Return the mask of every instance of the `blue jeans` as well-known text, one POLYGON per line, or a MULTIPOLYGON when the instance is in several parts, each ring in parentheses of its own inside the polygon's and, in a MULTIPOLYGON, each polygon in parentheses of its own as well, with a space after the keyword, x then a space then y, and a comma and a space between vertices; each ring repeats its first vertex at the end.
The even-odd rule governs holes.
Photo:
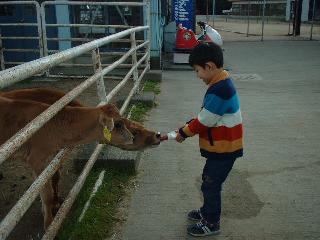
POLYGON ((233 158, 229 159, 217 160, 208 158, 204 167, 202 177, 202 184, 201 189, 203 196, 204 201, 203 205, 200 209, 202 215, 205 220, 210 223, 215 223, 220 221, 221 209, 221 196, 222 184, 226 179, 233 166, 235 159, 233 158))

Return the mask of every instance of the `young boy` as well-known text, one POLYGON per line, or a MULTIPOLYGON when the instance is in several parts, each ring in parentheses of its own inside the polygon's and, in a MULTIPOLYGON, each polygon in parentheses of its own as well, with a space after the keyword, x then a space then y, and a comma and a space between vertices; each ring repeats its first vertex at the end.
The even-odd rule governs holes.
POLYGON ((203 206, 199 209, 188 212, 188 219, 199 221, 197 224, 190 225, 187 230, 190 235, 197 236, 204 236, 220 233, 221 195, 222 185, 232 168, 236 158, 241 157, 243 153, 243 137, 242 120, 237 92, 227 71, 223 70, 223 53, 221 48, 215 44, 199 44, 192 51, 189 58, 189 63, 194 69, 199 77, 208 87, 205 94, 201 110, 196 118, 191 120, 183 127, 179 129, 176 140, 181 143, 187 138, 199 134, 199 143, 201 155, 206 158, 206 163, 203 170, 202 179, 203 206))

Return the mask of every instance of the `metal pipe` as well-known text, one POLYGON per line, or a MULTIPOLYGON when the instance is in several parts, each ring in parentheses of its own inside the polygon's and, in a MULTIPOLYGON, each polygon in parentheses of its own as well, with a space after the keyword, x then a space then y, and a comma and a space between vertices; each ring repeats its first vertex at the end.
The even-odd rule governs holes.
POLYGON ((5 62, 4 56, 4 52, 5 48, 4 50, 3 45, 2 39, 1 32, 0 30, 0 62, 1 70, 4 70, 5 69, 5 65, 4 61, 5 62))
POLYGON ((3 39, 18 40, 37 40, 41 38, 37 37, 20 37, 17 36, 13 37, 0 37, 3 39))
POLYGON ((122 106, 120 110, 121 115, 122 114, 124 113, 126 109, 129 104, 132 97, 136 92, 141 81, 141 80, 145 74, 148 69, 149 71, 149 66, 146 66, 145 68, 138 79, 136 84, 131 90, 128 97, 122 106))
MULTIPOLYGON (((127 82, 132 74, 134 70, 133 66, 130 70, 119 84, 114 88, 110 91, 106 98, 106 103, 107 103, 120 91, 122 87, 124 87, 127 82)), ((148 56, 147 52, 137 63, 137 66, 140 66, 142 63, 148 56)))
MULTIPOLYGON (((137 57, 136 50, 132 55, 132 64, 134 68, 133 74, 133 78, 135 84, 138 78, 137 60, 137 57)), ((130 34, 131 38, 131 48, 135 48, 136 46, 135 36, 135 32, 134 32, 130 34)))
POLYGON ((99 155, 104 146, 105 145, 99 144, 98 144, 90 158, 86 164, 83 171, 82 172, 77 181, 71 190, 55 216, 55 217, 51 224, 45 233, 42 238, 42 240, 45 240, 54 239, 61 225, 67 214, 70 210, 85 181, 88 175, 99 155))
POLYGON ((315 0, 313 0, 313 8, 312 19, 310 33, 310 40, 312 40, 313 34, 313 26, 314 22, 315 10, 315 0))
POLYGON ((44 5, 91 5, 116 6, 143 6, 147 4, 143 2, 98 2, 74 1, 47 1, 42 4, 44 5))
POLYGON ((47 27, 88 27, 105 28, 111 28, 109 27, 116 28, 125 28, 125 29, 134 27, 136 26, 122 25, 106 25, 90 24, 46 24, 47 27))
POLYGON ((46 183, 48 179, 52 177, 59 167, 62 159, 64 155, 69 149, 64 149, 59 152, 46 168, 37 178, 10 211, 1 222, 0 227, 0 239, 6 239, 10 233, 28 209, 39 194, 39 192, 46 183))
MULTIPOLYGON (((100 76, 97 81, 96 83, 97 85, 97 92, 100 102, 102 102, 106 100, 106 93, 103 76, 100 76)), ((100 59, 99 48, 94 49, 96 50, 92 50, 92 52, 93 68, 95 73, 100 73, 102 68, 100 59)))
POLYGON ((249 0, 248 4, 247 13, 247 31, 246 35, 248 38, 249 34, 249 29, 250 15, 250 6, 251 0, 249 0))
POLYGON ((213 0, 212 5, 212 23, 213 21, 212 25, 214 28, 214 21, 215 7, 215 0, 213 0))
POLYGON ((262 30, 261 41, 263 41, 264 35, 264 25, 265 11, 265 6, 266 2, 265 1, 267 0, 263 0, 263 8, 262 23, 262 30))
POLYGON ((38 24, 36 23, 0 23, 0 26, 11 26, 9 27, 18 26, 38 26, 38 24))

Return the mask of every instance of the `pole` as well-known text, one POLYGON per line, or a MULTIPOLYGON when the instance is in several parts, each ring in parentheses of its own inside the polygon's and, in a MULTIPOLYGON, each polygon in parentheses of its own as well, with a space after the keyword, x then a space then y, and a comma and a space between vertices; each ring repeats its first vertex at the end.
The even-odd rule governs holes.
POLYGON ((315 10, 315 0, 313 0, 313 7, 312 20, 311 25, 310 36, 310 40, 312 40, 313 34, 313 26, 314 22, 315 10))
POLYGON ((209 25, 209 0, 207 0, 206 3, 206 21, 209 25))
POLYGON ((264 35, 264 22, 265 12, 265 8, 266 0, 263 0, 263 8, 262 23, 262 34, 261 41, 263 41, 264 35))
POLYGON ((299 36, 300 34, 301 20, 302 4, 302 0, 296 0, 295 15, 295 21, 294 36, 299 36))
POLYGON ((249 27, 250 13, 250 8, 251 0, 249 0, 248 4, 247 13, 247 31, 246 35, 248 38, 249 34, 249 27))
POLYGON ((212 3, 212 26, 214 26, 214 21, 215 7, 215 0, 213 0, 212 3))

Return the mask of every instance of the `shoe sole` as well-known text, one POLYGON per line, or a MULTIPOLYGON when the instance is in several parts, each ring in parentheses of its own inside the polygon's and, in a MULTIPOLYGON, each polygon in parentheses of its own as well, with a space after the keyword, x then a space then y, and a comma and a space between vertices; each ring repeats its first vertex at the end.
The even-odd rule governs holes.
POLYGON ((188 233, 189 235, 197 237, 203 237, 212 235, 216 235, 220 234, 221 231, 219 231, 221 230, 209 233, 201 234, 197 234, 189 232, 188 233))

